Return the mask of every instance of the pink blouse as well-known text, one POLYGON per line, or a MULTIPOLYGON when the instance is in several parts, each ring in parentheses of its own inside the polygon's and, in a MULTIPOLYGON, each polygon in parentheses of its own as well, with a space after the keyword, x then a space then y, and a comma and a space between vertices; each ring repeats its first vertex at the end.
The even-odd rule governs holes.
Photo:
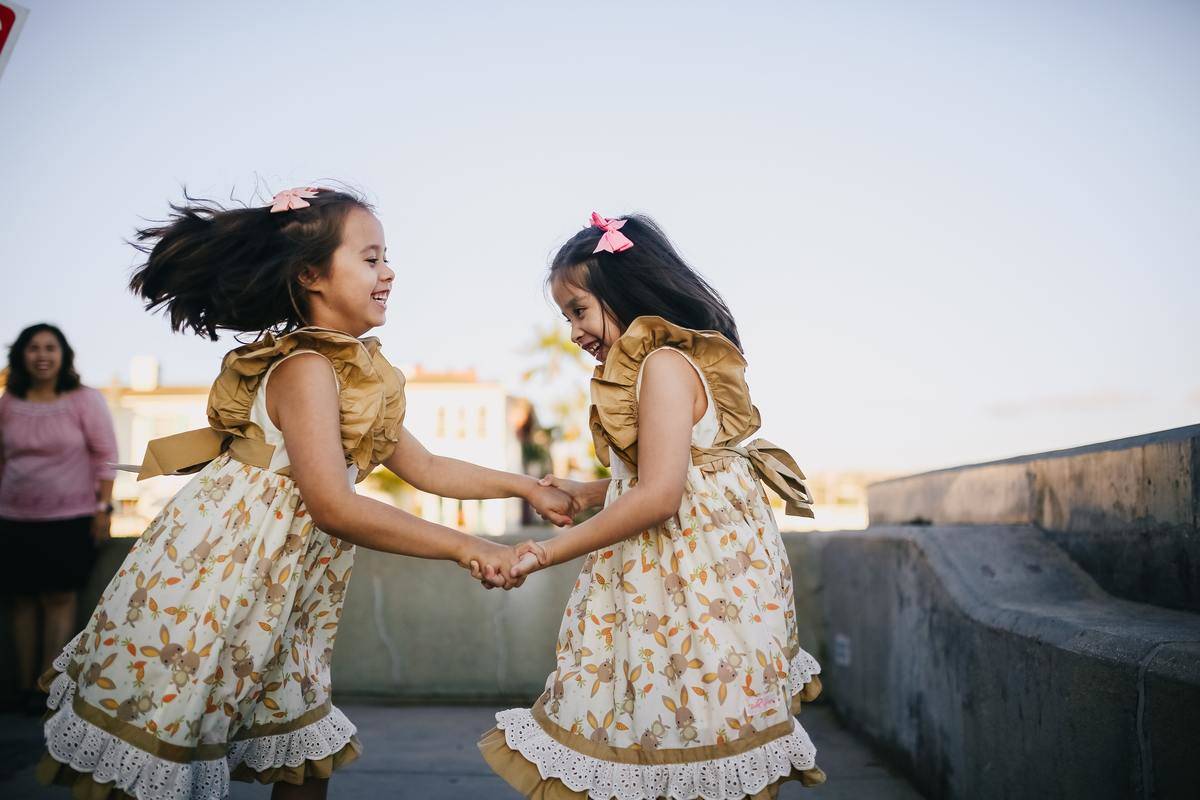
POLYGON ((117 448, 114 427, 103 395, 95 389, 82 387, 47 403, 30 402, 6 393, 0 400, 0 518, 33 522, 95 515, 97 482, 115 478, 115 469, 109 465, 117 461, 117 448))

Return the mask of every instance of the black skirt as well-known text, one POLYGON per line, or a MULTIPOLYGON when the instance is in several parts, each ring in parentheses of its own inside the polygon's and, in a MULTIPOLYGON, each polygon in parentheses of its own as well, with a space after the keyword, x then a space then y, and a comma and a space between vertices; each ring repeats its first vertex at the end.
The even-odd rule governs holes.
POLYGON ((91 533, 93 517, 88 516, 61 520, 43 521, 25 521, 0 518, 0 540, 11 563, 6 578, 0 585, 0 593, 7 595, 31 595, 46 592, 78 591, 84 587, 95 563, 96 551, 91 533))

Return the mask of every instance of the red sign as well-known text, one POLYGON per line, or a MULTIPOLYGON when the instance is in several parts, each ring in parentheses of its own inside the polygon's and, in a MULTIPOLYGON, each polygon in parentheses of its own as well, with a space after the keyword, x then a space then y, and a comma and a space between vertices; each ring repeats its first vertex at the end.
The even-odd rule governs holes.
POLYGON ((5 65, 15 45, 18 32, 28 12, 26 9, 16 5, 0 3, 0 73, 2 73, 5 65))
POLYGON ((16 19, 16 12, 7 6, 0 4, 0 53, 3 53, 5 45, 11 33, 15 27, 16 19))

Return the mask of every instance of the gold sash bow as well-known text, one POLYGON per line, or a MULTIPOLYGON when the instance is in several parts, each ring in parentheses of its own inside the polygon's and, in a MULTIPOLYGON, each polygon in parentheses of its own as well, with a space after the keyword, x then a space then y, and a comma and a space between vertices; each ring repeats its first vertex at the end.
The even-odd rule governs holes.
MULTIPOLYGON (((270 467, 275 447, 265 442, 222 434, 212 428, 203 428, 150 440, 138 474, 138 481, 161 475, 182 475, 196 472, 226 451, 237 461, 259 468, 266 469, 270 467)), ((278 474, 287 475, 290 470, 285 467, 278 474)))
POLYGON ((692 448, 693 462, 697 466, 733 456, 748 458, 761 480, 780 496, 785 502, 785 510, 788 515, 813 518, 812 504, 813 500, 805 482, 805 476, 792 457, 782 448, 762 438, 758 438, 741 447, 692 448))

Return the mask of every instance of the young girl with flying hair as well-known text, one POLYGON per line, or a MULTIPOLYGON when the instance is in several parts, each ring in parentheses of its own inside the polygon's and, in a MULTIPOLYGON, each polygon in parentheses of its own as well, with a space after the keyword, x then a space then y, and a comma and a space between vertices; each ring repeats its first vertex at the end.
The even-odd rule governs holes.
POLYGON ((189 330, 216 340, 219 330, 262 334, 225 356, 208 400, 209 427, 150 442, 140 477, 199 470, 149 525, 103 593, 87 627, 65 648, 43 680, 51 713, 45 724, 46 753, 39 767, 39 779, 72 785, 78 797, 217 798, 228 795, 230 778, 274 783, 274 798, 323 798, 331 772, 355 758, 360 750, 355 727, 330 700, 330 661, 357 545, 384 552, 455 561, 466 569, 485 570, 508 588, 512 551, 356 494, 353 487, 380 463, 420 490, 455 498, 525 497, 547 518, 562 522, 570 501, 561 491, 527 478, 432 455, 404 428, 404 377, 385 360, 378 340, 362 336, 383 323, 396 274, 388 263, 383 229, 368 203, 344 191, 306 188, 279 192, 268 206, 227 209, 188 197, 167 223, 137 233, 145 258, 130 286, 150 309, 164 308, 174 331, 189 330))

